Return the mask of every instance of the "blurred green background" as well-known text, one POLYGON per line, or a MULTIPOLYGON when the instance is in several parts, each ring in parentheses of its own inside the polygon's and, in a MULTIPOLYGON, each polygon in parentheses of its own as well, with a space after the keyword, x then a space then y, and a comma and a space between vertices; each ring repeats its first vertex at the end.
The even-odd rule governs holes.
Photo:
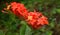
MULTIPOLYGON (((60 35, 60 0, 0 0, 0 35, 60 35), (41 12, 46 16, 47 16, 49 21, 49 25, 45 26, 44 26, 38 30, 33 30, 28 26, 27 26, 25 21, 19 19, 18 17, 11 13, 8 14, 4 13, 1 12, 3 8, 7 7, 6 6, 6 3, 10 3, 9 4, 12 2, 16 1, 15 2, 23 3, 28 10, 30 11, 34 11, 34 9, 39 12, 41 12)), ((6 11, 4 12, 8 12, 10 11, 6 11)))

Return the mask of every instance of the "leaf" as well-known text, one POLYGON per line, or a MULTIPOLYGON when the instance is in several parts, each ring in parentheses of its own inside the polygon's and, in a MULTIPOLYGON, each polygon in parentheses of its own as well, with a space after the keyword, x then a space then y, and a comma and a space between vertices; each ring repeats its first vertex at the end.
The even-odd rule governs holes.
POLYGON ((56 18, 53 19, 52 18, 50 23, 51 24, 49 24, 52 29, 55 25, 55 22, 56 18))
POLYGON ((4 35, 3 31, 1 29, 0 31, 0 35, 4 35))
POLYGON ((25 35, 26 25, 22 25, 20 29, 20 35, 25 35))
POLYGON ((60 14, 60 9, 56 9, 58 14, 59 12, 60 14))
POLYGON ((25 21, 21 21, 22 27, 21 25, 20 31, 20 35, 31 35, 31 30, 28 25, 27 27, 27 23, 25 21))
POLYGON ((45 35, 52 35, 52 31, 46 31, 45 35))
POLYGON ((52 29, 55 25, 54 22, 52 22, 49 24, 52 29))
POLYGON ((12 32, 7 32, 7 34, 5 35, 13 35, 12 32))
POLYGON ((31 35, 32 33, 31 34, 31 30, 27 25, 26 28, 25 35, 31 35))
POLYGON ((9 31, 4 35, 19 35, 17 32, 13 32, 9 31))
POLYGON ((56 14, 56 8, 53 8, 51 12, 51 14, 56 14))
POLYGON ((39 30, 43 32, 45 31, 45 27, 43 27, 39 30))

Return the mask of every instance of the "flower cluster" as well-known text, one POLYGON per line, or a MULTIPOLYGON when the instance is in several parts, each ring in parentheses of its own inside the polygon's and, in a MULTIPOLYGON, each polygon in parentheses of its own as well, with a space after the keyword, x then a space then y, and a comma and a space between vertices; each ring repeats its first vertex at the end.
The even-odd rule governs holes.
POLYGON ((35 29, 37 29, 44 25, 47 25, 48 23, 48 22, 47 18, 43 15, 41 14, 43 13, 35 12, 30 12, 29 11, 28 16, 26 21, 28 22, 28 26, 29 25, 35 29))
POLYGON ((14 14, 20 17, 21 16, 26 17, 26 16, 28 12, 26 8, 25 9, 24 4, 13 2, 9 5, 11 5, 11 9, 14 14))
POLYGON ((13 2, 9 5, 11 5, 11 9, 14 14, 20 17, 20 16, 25 17, 23 18, 27 21, 28 25, 30 25, 32 28, 37 29, 44 25, 47 25, 48 23, 47 17, 45 17, 42 13, 34 11, 35 12, 28 12, 28 11, 24 6, 24 5, 20 3, 13 2))

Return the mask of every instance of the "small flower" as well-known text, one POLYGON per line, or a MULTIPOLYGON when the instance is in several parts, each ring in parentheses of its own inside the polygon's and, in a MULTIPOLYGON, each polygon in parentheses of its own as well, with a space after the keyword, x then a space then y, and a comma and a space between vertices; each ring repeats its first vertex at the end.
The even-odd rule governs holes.
POLYGON ((9 10, 11 6, 12 5, 8 5, 7 8, 7 10, 9 10))
POLYGON ((28 20, 32 20, 32 16, 28 16, 28 20))

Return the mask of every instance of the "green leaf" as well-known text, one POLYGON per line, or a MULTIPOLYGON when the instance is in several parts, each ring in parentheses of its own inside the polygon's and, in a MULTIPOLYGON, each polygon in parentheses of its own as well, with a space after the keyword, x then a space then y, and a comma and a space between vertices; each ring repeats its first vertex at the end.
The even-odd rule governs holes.
POLYGON ((52 22, 49 24, 52 29, 55 25, 55 24, 56 23, 52 22))
POLYGON ((20 35, 25 35, 26 25, 22 25, 20 29, 20 35))
POLYGON ((31 35, 32 34, 31 31, 31 27, 30 29, 27 25, 26 28, 25 35, 31 35))
POLYGON ((46 30, 45 35, 52 35, 52 31, 47 31, 46 30))
POLYGON ((0 31, 0 35, 4 35, 3 31, 1 29, 0 31))
POLYGON ((7 32, 7 34, 5 35, 13 35, 12 32, 7 32))
POLYGON ((56 8, 53 8, 51 12, 51 14, 56 14, 56 8))
POLYGON ((22 27, 21 25, 20 31, 20 35, 31 35, 31 30, 25 21, 21 21, 22 27))
POLYGON ((55 22, 56 18, 55 18, 51 20, 50 24, 49 24, 52 29, 55 25, 55 22))
POLYGON ((45 31, 45 27, 43 27, 39 30, 43 32, 45 31))
POLYGON ((8 31, 6 35, 20 35, 18 33, 14 32, 10 32, 8 31))
POLYGON ((57 13, 60 13, 60 9, 57 9, 57 13))
POLYGON ((21 25, 20 31, 20 35, 31 35, 31 28, 30 30, 29 25, 28 27, 25 21, 21 21, 22 27, 21 25))

